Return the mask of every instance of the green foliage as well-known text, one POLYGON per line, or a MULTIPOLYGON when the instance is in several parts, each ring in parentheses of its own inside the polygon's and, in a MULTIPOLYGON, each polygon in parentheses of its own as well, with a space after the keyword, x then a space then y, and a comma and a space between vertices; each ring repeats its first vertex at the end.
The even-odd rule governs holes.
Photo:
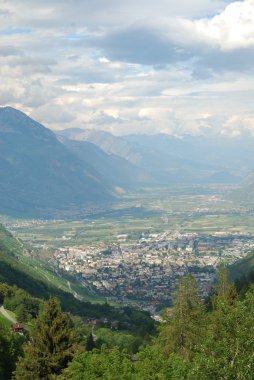
POLYGON ((193 377, 190 379, 200 378, 209 380, 224 379, 249 380, 253 379, 254 363, 253 355, 254 353, 254 318, 253 314, 254 300, 254 295, 253 290, 246 295, 245 301, 235 301, 233 305, 231 302, 225 302, 225 295, 219 295, 215 310, 208 316, 210 320, 209 328, 206 336, 201 346, 202 350, 196 356, 193 361, 192 366, 193 377))
POLYGON ((155 344, 155 345, 150 346, 143 348, 137 356, 139 360, 135 365, 135 380, 183 380, 187 378, 188 369, 189 365, 187 361, 183 360, 183 358, 176 354, 172 353, 169 355, 165 355, 159 346, 155 344))
POLYGON ((121 350, 119 351, 125 350, 130 354, 135 354, 138 350, 139 347, 143 342, 142 338, 131 334, 127 332, 117 331, 113 331, 109 329, 105 328, 102 328, 95 331, 95 334, 97 338, 96 343, 96 347, 99 348, 104 344, 107 348, 112 348, 116 346, 121 350))
POLYGON ((251 269, 250 271, 240 277, 235 279, 234 283, 237 291, 240 297, 243 298, 245 294, 250 287, 254 282, 254 269, 251 269))
POLYGON ((12 373, 15 369, 15 363, 18 356, 22 354, 22 346, 24 339, 21 335, 11 333, 9 329, 4 328, 0 322, 0 379, 4 380, 8 380, 12 378, 12 373))
POLYGON ((247 292, 244 300, 238 299, 234 286, 228 281, 227 273, 223 268, 219 273, 218 283, 214 291, 211 304, 211 311, 206 311, 198 296, 195 280, 191 276, 181 279, 173 310, 165 312, 164 319, 158 337, 154 339, 152 344, 142 348, 133 361, 132 357, 116 348, 112 351, 104 348, 100 351, 85 352, 76 355, 61 379, 81 380, 92 379, 162 380, 252 380, 254 371, 254 284, 247 292))
POLYGON ((15 375, 17 380, 39 379, 46 380, 52 379, 61 373, 73 356, 74 348, 70 326, 70 317, 61 311, 60 305, 58 299, 52 298, 46 302, 36 321, 35 325, 32 332, 32 343, 25 346, 24 353, 25 353, 24 357, 19 359, 15 375))
POLYGON ((18 322, 23 322, 23 323, 28 321, 30 319, 29 316, 29 315, 26 308, 24 304, 20 304, 15 310, 16 318, 18 322))
POLYGON ((233 280, 240 277, 240 276, 247 275, 254 267, 254 252, 250 252, 248 255, 240 260, 236 261, 235 263, 231 265, 229 269, 230 271, 230 278, 233 280))
POLYGON ((67 370, 64 371, 64 375, 60 378, 63 380, 77 380, 84 379, 95 380, 99 379, 108 380, 130 380, 134 379, 134 369, 133 364, 128 356, 125 352, 121 352, 116 348, 112 350, 108 350, 104 346, 100 352, 95 351, 91 352, 86 352, 81 354, 77 354, 72 362, 69 366, 67 370))
POLYGON ((161 350, 167 354, 174 353, 178 354, 183 358, 187 359, 192 353, 196 351, 199 343, 203 338, 205 331, 205 322, 204 307, 199 298, 195 280, 191 275, 181 279, 175 301, 173 311, 165 312, 163 316, 164 320, 158 340, 161 350))
POLYGON ((13 295, 13 291, 12 287, 5 283, 1 283, 0 281, 0 303, 4 303, 3 302, 5 298, 5 297, 9 297, 13 295))
POLYGON ((0 296, 5 308, 15 313, 18 321, 21 322, 27 322, 34 318, 38 315, 39 309, 42 302, 40 299, 33 297, 28 293, 23 290, 18 288, 15 286, 10 286, 4 283, 0 283, 0 296))

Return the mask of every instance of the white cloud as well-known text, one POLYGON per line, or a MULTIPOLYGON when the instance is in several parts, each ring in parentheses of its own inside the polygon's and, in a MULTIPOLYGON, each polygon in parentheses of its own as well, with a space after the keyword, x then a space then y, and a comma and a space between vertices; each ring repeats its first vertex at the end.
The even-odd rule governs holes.
POLYGON ((153 133, 161 131, 174 134, 191 133, 201 133, 208 130, 232 134, 242 130, 253 130, 252 117, 254 86, 252 62, 254 57, 254 1, 247 0, 234 2, 202 0, 156 0, 151 1, 137 0, 124 1, 112 0, 76 1, 75 5, 66 1, 5 0, 0 14, 0 73, 1 77, 0 96, 3 104, 10 104, 30 113, 34 118, 52 128, 76 127, 104 129, 119 134, 141 132, 153 133))
POLYGON ((218 46, 222 50, 232 50, 254 46, 254 0, 246 0, 241 2, 239 1, 233 3, 227 6, 224 11, 210 19, 206 19, 196 20, 190 23, 191 26, 198 35, 207 42, 218 46))

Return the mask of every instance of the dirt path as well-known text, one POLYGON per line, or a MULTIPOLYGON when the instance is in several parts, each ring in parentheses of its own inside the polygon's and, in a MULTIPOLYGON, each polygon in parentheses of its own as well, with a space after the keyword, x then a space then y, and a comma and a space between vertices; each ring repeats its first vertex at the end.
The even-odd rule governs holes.
POLYGON ((17 321, 8 314, 6 310, 5 310, 3 306, 1 306, 0 309, 0 313, 6 318, 13 323, 17 323, 17 321))

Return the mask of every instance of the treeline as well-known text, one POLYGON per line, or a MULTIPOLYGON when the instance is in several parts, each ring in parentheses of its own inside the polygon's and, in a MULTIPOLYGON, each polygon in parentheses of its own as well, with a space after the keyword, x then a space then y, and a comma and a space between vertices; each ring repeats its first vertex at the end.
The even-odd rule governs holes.
POLYGON ((235 285, 229 282, 226 270, 221 270, 219 274, 218 283, 214 289, 208 303, 203 303, 200 299, 194 277, 188 276, 180 281, 173 308, 164 311, 161 322, 156 336, 146 340, 137 353, 135 348, 124 343, 124 333, 120 340, 115 339, 113 332, 90 330, 81 323, 62 311, 58 300, 53 298, 43 304, 32 329, 30 343, 24 345, 24 353, 20 355, 14 375, 15 380, 51 380, 55 379, 64 380, 95 380, 99 379, 108 380, 213 380, 252 380, 254 371, 254 285, 250 285, 244 296, 237 293, 235 285))

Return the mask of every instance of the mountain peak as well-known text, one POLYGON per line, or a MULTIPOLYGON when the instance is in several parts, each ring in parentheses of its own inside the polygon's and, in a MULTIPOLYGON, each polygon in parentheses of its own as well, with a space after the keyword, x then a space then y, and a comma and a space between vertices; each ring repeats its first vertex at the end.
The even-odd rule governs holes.
POLYGON ((12 116, 12 117, 14 116, 22 118, 30 118, 25 113, 13 107, 9 106, 3 106, 5 107, 0 107, 0 116, 5 115, 12 116))
POLYGON ((21 111, 14 108, 10 106, 0 107, 0 133, 16 133, 20 134, 20 133, 24 134, 28 136, 31 134, 40 136, 46 138, 54 138, 53 132, 39 123, 34 120, 21 111))

